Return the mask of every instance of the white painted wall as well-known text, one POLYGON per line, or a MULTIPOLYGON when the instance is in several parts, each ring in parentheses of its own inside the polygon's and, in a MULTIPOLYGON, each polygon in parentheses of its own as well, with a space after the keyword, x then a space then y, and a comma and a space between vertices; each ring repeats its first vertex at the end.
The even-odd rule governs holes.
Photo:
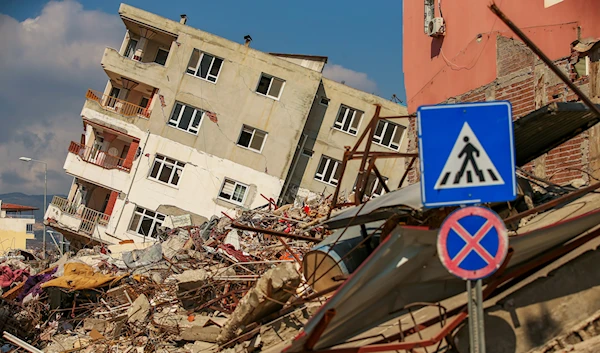
POLYGON ((22 233, 26 233, 27 224, 35 224, 35 219, 23 218, 24 219, 18 218, 0 218, 0 231, 9 231, 22 233))
MULTIPOLYGON (((222 211, 234 215, 241 206, 216 199, 225 176, 250 186, 245 204, 249 208, 257 207, 268 203, 260 195, 261 193, 267 197, 277 198, 283 185, 283 180, 277 178, 231 161, 213 156, 190 147, 162 137, 151 134, 144 150, 144 154, 139 159, 139 168, 128 197, 129 203, 125 205, 123 200, 117 200, 108 228, 110 232, 116 225, 115 236, 128 233, 127 229, 131 221, 136 205, 151 210, 156 210, 161 205, 172 205, 208 218, 214 215, 220 216, 222 211), (148 178, 150 172, 157 153, 186 163, 178 185, 173 186, 148 178), (115 224, 121 212, 123 213, 119 222, 115 224)), ((136 239, 135 235, 129 234, 124 238, 136 239)))

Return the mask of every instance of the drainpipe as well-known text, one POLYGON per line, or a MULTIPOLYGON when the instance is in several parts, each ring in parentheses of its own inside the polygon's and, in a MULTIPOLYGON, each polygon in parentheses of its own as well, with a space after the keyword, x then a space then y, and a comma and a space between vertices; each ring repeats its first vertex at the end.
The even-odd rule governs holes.
POLYGON ((123 207, 122 208, 115 226, 115 234, 119 224, 126 204, 127 204, 129 195, 136 176, 138 169, 139 171, 139 166, 141 162, 142 157, 144 156, 144 152, 147 145, 149 138, 150 132, 151 131, 147 130, 147 134, 145 142, 139 157, 138 164, 136 167, 130 183, 129 188, 126 194, 123 207))
POLYGON ((308 134, 304 134, 303 137, 302 143, 300 145, 297 156, 294 160, 292 167, 289 174, 289 178, 286 181, 283 188, 279 201, 281 202, 285 196, 288 190, 289 186, 290 183, 295 171, 299 160, 304 149, 305 144, 308 137, 308 134))

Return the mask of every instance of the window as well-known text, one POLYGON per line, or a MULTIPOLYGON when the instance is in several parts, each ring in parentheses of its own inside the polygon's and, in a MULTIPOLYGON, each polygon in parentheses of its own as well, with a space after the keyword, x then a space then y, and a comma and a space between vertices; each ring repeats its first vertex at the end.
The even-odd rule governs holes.
POLYGON ((325 97, 321 97, 319 103, 324 106, 327 107, 329 103, 329 99, 325 97))
POLYGON ((138 41, 134 39, 130 39, 128 43, 125 51, 124 56, 129 58, 132 59, 135 53, 135 49, 138 43, 138 41))
POLYGON ((169 53, 167 50, 160 48, 159 48, 156 55, 154 62, 156 63, 164 66, 166 62, 169 53))
POLYGON ((279 99, 282 90, 285 82, 284 80, 271 76, 265 75, 267 74, 262 74, 257 87, 256 92, 270 97, 275 99, 279 99))
POLYGON ((202 110, 177 102, 174 109, 168 124, 172 126, 176 127, 182 130, 190 132, 194 134, 198 133, 199 126, 202 120, 203 114, 206 113, 202 110))
POLYGON ((336 121, 334 123, 334 128, 355 135, 357 134, 358 129, 363 113, 347 106, 341 105, 336 121))
POLYGON ((165 215, 161 214, 157 212, 151 211, 141 207, 136 207, 132 220, 129 227, 129 230, 146 237, 157 238, 158 232, 158 227, 161 226, 165 219, 165 215))
POLYGON ((388 121, 383 120, 379 120, 376 130, 373 137, 373 142, 380 145, 390 148, 394 150, 399 150, 401 138, 405 127, 397 124, 392 123, 388 121))
POLYGON ((141 101, 139 105, 139 106, 143 108, 147 108, 148 106, 149 101, 150 101, 148 97, 142 97, 141 101))
MULTIPOLYGON (((376 176, 375 173, 371 173, 366 184, 364 196, 368 199, 377 197, 383 195, 384 191, 383 185, 376 176)), ((382 176, 387 185, 388 177, 382 176)), ((353 190, 354 192, 356 189, 356 181, 353 190)))
POLYGON ((315 179, 334 186, 338 184, 339 177, 341 172, 341 167, 340 169, 341 162, 330 157, 323 155, 321 159, 315 175, 315 179))
POLYGON ((206 53, 200 52, 198 49, 194 49, 187 68, 186 72, 190 74, 212 82, 216 82, 221 68, 222 67, 223 59, 214 56, 206 53))
POLYGON ((184 168, 185 164, 170 158, 157 154, 154 161, 149 177, 156 180, 169 184, 177 186, 184 168))
POLYGON ((263 146, 266 139, 267 133, 263 131, 256 129, 246 125, 243 125, 237 144, 243 147, 259 152, 261 152, 263 146))
POLYGON ((33 225, 34 224, 26 224, 26 233, 29 234, 34 234, 33 225))
POLYGON ((107 100, 106 104, 111 107, 114 108, 116 103, 117 103, 117 100, 120 93, 120 89, 115 87, 112 87, 108 97, 107 100))
POLYGON ((223 184, 219 193, 219 198, 238 204, 242 205, 245 200, 246 195, 248 188, 248 186, 240 183, 231 179, 226 178, 223 184))

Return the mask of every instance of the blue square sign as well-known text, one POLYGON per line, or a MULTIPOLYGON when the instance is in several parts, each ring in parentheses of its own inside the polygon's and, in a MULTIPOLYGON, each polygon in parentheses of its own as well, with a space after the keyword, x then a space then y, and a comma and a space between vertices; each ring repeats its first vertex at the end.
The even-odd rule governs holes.
POLYGON ((437 207, 495 202, 511 201, 516 198, 516 188, 515 159, 511 103, 507 101, 427 106, 420 107, 417 112, 417 121, 421 178, 421 187, 423 203, 427 207, 437 207))

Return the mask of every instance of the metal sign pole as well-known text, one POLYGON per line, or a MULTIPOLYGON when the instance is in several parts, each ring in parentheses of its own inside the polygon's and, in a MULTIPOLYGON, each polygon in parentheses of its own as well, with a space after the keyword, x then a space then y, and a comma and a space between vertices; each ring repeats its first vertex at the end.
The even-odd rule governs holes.
POLYGON ((482 294, 482 279, 478 279, 476 282, 476 295, 477 317, 477 327, 479 343, 479 353, 486 353, 485 337, 484 318, 484 312, 482 294))
POLYGON ((466 283, 467 288, 466 289, 467 295, 468 315, 469 337, 469 341, 470 353, 477 353, 476 348, 476 344, 475 340, 476 334, 475 322, 474 321, 475 311, 473 307, 472 285, 470 280, 467 280, 466 283))

